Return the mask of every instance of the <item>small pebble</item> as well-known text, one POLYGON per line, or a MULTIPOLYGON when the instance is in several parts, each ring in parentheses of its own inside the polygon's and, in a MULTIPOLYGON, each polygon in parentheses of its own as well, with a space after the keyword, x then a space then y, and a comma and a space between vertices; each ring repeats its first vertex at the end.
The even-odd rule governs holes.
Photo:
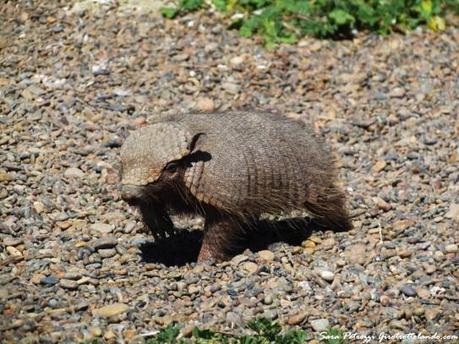
POLYGON ((242 264, 243 269, 249 273, 252 274, 258 271, 258 265, 256 263, 250 262, 244 262, 246 263, 242 264))
POLYGON ((59 281, 55 276, 51 275, 49 276, 43 277, 40 281, 40 283, 44 285, 51 286, 57 284, 59 281))
POLYGON ((21 257, 22 255, 21 251, 20 251, 16 248, 12 246, 8 246, 7 245, 6 250, 11 256, 21 257))
POLYGON ((417 307, 414 310, 413 314, 416 316, 421 316, 423 315, 425 311, 423 307, 421 306, 417 307))
POLYGON ((249 257, 245 255, 240 254, 235 256, 231 259, 231 263, 234 265, 238 265, 243 262, 249 259, 249 257))
POLYGON ((433 274, 437 269, 435 265, 431 264, 426 264, 424 265, 423 265, 425 272, 430 275, 431 274, 433 274))
POLYGON ((79 169, 77 168, 68 168, 64 173, 64 177, 67 178, 81 178, 85 176, 85 173, 79 169))
POLYGON ((74 280, 62 279, 60 281, 60 286, 64 288, 65 289, 74 290, 78 288, 78 284, 77 281, 74 280))
POLYGON ((405 295, 411 297, 416 295, 416 291, 412 284, 405 284, 401 287, 400 291, 405 295))
POLYGON ((452 219, 459 220, 459 203, 452 203, 449 208, 448 212, 445 215, 446 218, 452 219))
POLYGON ((269 305, 273 303, 273 297, 269 294, 265 296, 263 300, 263 302, 265 305, 269 305))
POLYGON ((3 240, 3 245, 6 246, 10 246, 14 247, 19 245, 23 243, 23 240, 20 238, 9 237, 5 237, 3 240))
POLYGON ((89 306, 90 305, 89 302, 85 301, 83 301, 79 302, 79 303, 74 306, 76 307, 74 307, 76 311, 79 311, 86 310, 89 306))
POLYGON ((310 321, 311 326, 315 332, 323 332, 329 329, 329 321, 326 319, 317 319, 315 320, 310 321))
POLYGON ((406 92, 405 91, 404 89, 400 87, 395 87, 397 88, 392 89, 389 95, 390 97, 395 98, 400 98, 404 96, 406 92))
POLYGON ((102 329, 98 326, 91 326, 89 329, 90 334, 94 337, 100 337, 102 334, 102 329))
POLYGON ((190 285, 188 288, 188 293, 193 294, 200 292, 202 290, 196 285, 190 285))
POLYGON ((332 272, 328 270, 321 270, 319 273, 320 277, 326 281, 328 282, 332 282, 334 280, 335 276, 336 275, 332 272))
POLYGON ((380 160, 378 161, 374 164, 373 169, 376 173, 381 172, 386 167, 387 163, 383 160, 380 160))
POLYGON ((412 253, 411 251, 406 249, 401 249, 403 250, 399 251, 398 255, 402 258, 406 258, 411 257, 412 253))
POLYGON ((381 209, 385 211, 389 211, 392 207, 392 206, 381 198, 379 197, 374 197, 373 200, 379 209, 381 209))
POLYGON ((241 326, 242 324, 242 320, 241 316, 234 312, 228 312, 226 315, 226 322, 231 326, 229 327, 241 326))
POLYGON ((102 249, 106 249, 115 247, 117 244, 118 243, 116 238, 115 237, 107 236, 96 240, 92 246, 93 246, 93 248, 97 250, 102 249))
POLYGON ((416 289, 416 293, 420 298, 425 299, 429 299, 431 295, 430 292, 425 288, 419 287, 417 288, 416 289))
POLYGON ((72 271, 68 271, 70 272, 66 272, 62 277, 64 279, 73 280, 77 280, 81 278, 81 273, 72 271))
POLYGON ((263 260, 269 262, 274 260, 275 256, 273 252, 268 250, 263 250, 258 252, 258 256, 263 260))
POLYGON ((109 305, 96 309, 93 310, 93 314, 96 315, 105 317, 109 317, 124 313, 128 311, 129 310, 129 306, 123 303, 115 303, 110 305, 109 305))
POLYGON ((222 88, 228 92, 234 94, 236 94, 240 92, 241 86, 237 84, 229 82, 226 82, 222 83, 222 88))
POLYGON ((448 253, 454 253, 458 252, 458 245, 454 244, 449 244, 445 246, 445 251, 448 253))
POLYGON ((231 57, 230 63, 235 66, 242 64, 245 60, 245 57, 243 56, 236 56, 232 58, 231 57))
POLYGON ((103 234, 107 234, 112 232, 114 228, 114 226, 110 224, 100 223, 95 223, 90 226, 92 230, 94 230, 103 234))
POLYGON ((203 98, 199 98, 197 101, 197 105, 196 106, 199 111, 208 112, 213 111, 215 107, 214 101, 210 98, 204 97, 203 98))
MULTIPOLYGON (((297 325, 303 322, 306 317, 307 317, 308 313, 303 311, 301 312, 300 312, 291 316, 287 319, 287 323, 291 326, 297 325)), ((312 325, 312 321, 311 324, 313 327, 314 329, 314 325, 312 325)), ((321 325, 319 322, 319 326, 321 325)), ((315 325, 316 327, 317 325, 317 324, 315 325)))
POLYGON ((361 244, 355 244, 350 246, 344 251, 344 255, 349 263, 351 264, 355 264, 364 265, 368 257, 367 249, 367 245, 361 244))
POLYGON ((433 308, 429 308, 425 309, 424 314, 426 320, 431 321, 435 321, 436 318, 440 316, 441 312, 441 311, 439 308, 435 307, 433 308))
POLYGON ((110 258, 116 255, 117 253, 118 252, 114 249, 99 249, 98 252, 101 258, 110 258))
POLYGON ((48 302, 48 306, 54 308, 60 307, 59 306, 59 301, 53 298, 54 299, 50 299, 48 302))
POLYGON ((109 330, 105 332, 103 336, 107 341, 111 341, 115 339, 116 337, 117 339, 117 336, 115 332, 111 330, 109 330))

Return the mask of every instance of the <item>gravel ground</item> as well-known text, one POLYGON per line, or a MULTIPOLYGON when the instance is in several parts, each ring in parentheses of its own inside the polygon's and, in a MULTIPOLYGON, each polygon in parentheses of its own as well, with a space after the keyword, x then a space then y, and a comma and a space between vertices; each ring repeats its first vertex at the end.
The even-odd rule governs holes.
POLYGON ((184 335, 195 325, 238 334, 242 324, 261 315, 287 326, 301 326, 314 336, 330 326, 361 334, 393 334, 459 335, 458 291, 459 235, 459 30, 452 28, 439 35, 421 29, 406 36, 395 35, 384 38, 366 34, 351 41, 322 41, 311 39, 270 52, 254 42, 227 31, 211 13, 168 21, 143 13, 131 13, 112 5, 87 10, 70 6, 68 1, 20 1, 1 3, 0 12, 0 342, 76 342, 98 337, 110 342, 142 342, 140 335, 176 320, 185 326, 184 335), (154 243, 139 221, 139 215, 120 200, 117 190, 120 146, 130 130, 143 125, 160 113, 191 110, 238 109, 245 107, 276 110, 314 123, 337 152, 356 228, 347 233, 319 232, 290 244, 274 243, 243 252, 224 264, 195 265, 200 231, 184 232, 165 242, 154 243))

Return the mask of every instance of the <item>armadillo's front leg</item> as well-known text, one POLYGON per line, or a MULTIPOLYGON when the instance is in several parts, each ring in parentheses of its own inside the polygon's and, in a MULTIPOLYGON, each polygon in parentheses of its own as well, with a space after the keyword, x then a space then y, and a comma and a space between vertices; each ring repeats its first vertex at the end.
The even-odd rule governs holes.
POLYGON ((156 240, 161 239, 166 237, 166 234, 173 234, 174 225, 166 211, 158 205, 151 205, 145 206, 141 205, 140 208, 145 225, 150 229, 155 239, 156 240))
POLYGON ((229 251, 235 248, 235 242, 240 232, 240 227, 237 221, 234 220, 230 217, 223 217, 211 220, 206 223, 203 240, 198 259, 199 263, 213 259, 217 261, 223 261, 229 258, 229 251))

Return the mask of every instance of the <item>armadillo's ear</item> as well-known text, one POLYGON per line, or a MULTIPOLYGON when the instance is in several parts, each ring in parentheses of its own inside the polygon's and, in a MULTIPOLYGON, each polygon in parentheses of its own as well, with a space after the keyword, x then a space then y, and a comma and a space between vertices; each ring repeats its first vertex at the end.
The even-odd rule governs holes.
POLYGON ((206 150, 204 148, 207 137, 208 136, 204 133, 198 133, 194 135, 188 147, 190 153, 193 153, 198 151, 202 151, 206 150))

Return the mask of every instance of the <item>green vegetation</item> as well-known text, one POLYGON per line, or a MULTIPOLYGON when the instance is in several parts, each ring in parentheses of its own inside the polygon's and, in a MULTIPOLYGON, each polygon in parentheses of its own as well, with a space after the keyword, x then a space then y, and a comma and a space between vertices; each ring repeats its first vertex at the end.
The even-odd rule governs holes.
POLYGON ((279 343, 280 344, 304 344, 308 336, 306 332, 300 329, 291 329, 283 332, 281 326, 277 323, 263 318, 259 318, 248 323, 247 327, 255 333, 251 335, 237 336, 211 331, 213 330, 195 328, 192 332, 192 337, 189 339, 178 338, 180 330, 178 325, 170 325, 164 328, 152 338, 147 340, 146 344, 182 344, 191 342, 201 344, 261 344, 279 343))
POLYGON ((152 338, 147 341, 147 344, 169 344, 184 343, 184 341, 180 340, 177 339, 180 333, 180 328, 177 324, 172 324, 168 326, 160 330, 161 331, 152 338))
POLYGON ((335 328, 331 328, 325 333, 324 338, 330 338, 325 342, 328 344, 342 344, 346 343, 345 339, 344 331, 335 328))
MULTIPOLYGON (((305 344, 307 339, 314 339, 301 329, 290 329, 283 331, 280 325, 276 322, 263 318, 259 318, 248 322, 247 327, 253 331, 253 334, 240 336, 226 333, 216 332, 212 330, 195 328, 192 331, 190 338, 180 338, 180 325, 176 324, 171 324, 163 328, 156 334, 146 340, 146 344, 185 344, 189 343, 204 344, 305 344)), ((322 344, 343 344, 347 343, 344 338, 344 331, 337 329, 331 328, 317 337, 322 344)), ((96 339, 90 341, 84 342, 81 344, 96 344, 101 343, 96 339)))
POLYGON ((426 25, 434 31, 441 31, 445 29, 445 17, 449 12, 459 15, 459 0, 453 0, 206 0, 176 0, 173 6, 162 8, 161 12, 164 17, 171 18, 211 6, 226 16, 230 21, 230 28, 238 29, 242 36, 247 37, 254 35, 260 35, 267 46, 273 46, 279 43, 293 43, 305 35, 309 35, 321 38, 347 38, 359 31, 366 30, 382 34, 387 34, 394 31, 405 32, 421 25, 426 25))
MULTIPOLYGON (((255 334, 239 336, 217 332, 207 329, 194 328, 190 339, 179 338, 180 328, 177 324, 172 324, 162 329, 154 337, 150 338, 145 342, 148 344, 183 344, 187 343, 208 344, 301 344, 305 343, 307 339, 311 339, 305 331, 301 329, 291 329, 284 331, 278 323, 263 318, 259 318, 248 323, 247 327, 252 330, 255 334)), ((321 342, 325 344, 345 344, 344 332, 338 329, 330 328, 325 334, 324 338, 321 342)))

